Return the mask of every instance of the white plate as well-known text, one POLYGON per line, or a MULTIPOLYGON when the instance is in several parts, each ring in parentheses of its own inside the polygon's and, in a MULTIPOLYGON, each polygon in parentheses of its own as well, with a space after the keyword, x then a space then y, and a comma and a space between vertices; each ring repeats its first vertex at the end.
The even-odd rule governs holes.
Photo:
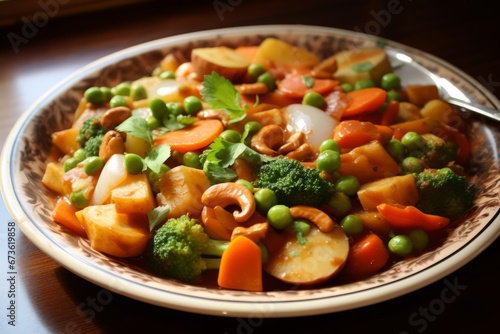
POLYGON ((50 219, 54 196, 40 184, 50 144, 50 133, 68 126, 75 108, 85 89, 93 85, 114 85, 123 80, 131 80, 150 73, 166 53, 173 52, 184 60, 189 59, 190 49, 194 47, 222 45, 232 46, 258 44, 266 37, 272 36, 305 47, 323 57, 342 49, 373 47, 383 42, 405 86, 410 83, 432 83, 434 79, 420 65, 444 79, 446 93, 500 109, 500 102, 476 81, 450 64, 418 50, 389 41, 382 41, 375 37, 331 28, 295 25, 272 25, 222 29, 192 33, 162 39, 132 47, 95 61, 72 75, 41 97, 16 123, 5 143, 1 159, 2 193, 11 214, 23 233, 39 248, 66 268, 89 281, 117 293, 149 303, 175 309, 205 314, 231 316, 282 317, 312 315, 351 309, 383 301, 411 292, 436 281, 456 270, 474 258, 497 238, 500 231, 499 205, 500 191, 498 184, 500 177, 498 158, 500 135, 499 126, 470 115, 472 154, 470 176, 477 192, 474 208, 462 223, 450 229, 448 238, 441 246, 413 260, 399 263, 379 274, 364 281, 338 286, 333 285, 309 290, 293 289, 256 293, 204 288, 155 277, 125 261, 108 257, 91 249, 88 240, 76 237, 50 219), (408 63, 409 56, 414 62, 408 63))

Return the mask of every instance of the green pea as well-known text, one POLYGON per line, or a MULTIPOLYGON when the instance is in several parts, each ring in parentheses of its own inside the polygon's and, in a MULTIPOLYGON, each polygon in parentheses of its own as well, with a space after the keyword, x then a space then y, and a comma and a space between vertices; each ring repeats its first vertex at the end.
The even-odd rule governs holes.
POLYGON ((156 117, 151 115, 146 119, 147 123, 148 129, 153 130, 157 129, 158 128, 162 125, 162 121, 161 121, 157 118, 156 117))
POLYGON ((199 155, 195 152, 186 152, 183 156, 182 158, 183 162, 184 165, 189 167, 196 168, 200 169, 202 167, 199 159, 199 155))
POLYGON ((258 82, 265 83, 269 91, 274 91, 276 88, 276 80, 272 74, 268 72, 266 72, 258 76, 257 81, 258 82))
POLYGON ((279 230, 281 230, 285 228, 293 222, 293 219, 289 207, 279 204, 271 207, 267 213, 268 221, 270 225, 279 230))
POLYGON ((69 158, 65 160, 63 164, 63 171, 66 172, 76 167, 79 162, 79 161, 73 158, 69 158))
POLYGON ((141 156, 138 155, 133 153, 130 153, 125 155, 124 162, 125 167, 128 173, 133 175, 140 174, 144 169, 144 162, 141 156))
POLYGON ((239 179, 234 182, 236 183, 244 186, 253 193, 255 189, 252 183, 246 180, 242 179, 239 179))
POLYGON ((256 204, 257 211, 261 213, 262 214, 267 214, 270 208, 278 204, 278 200, 276 194, 271 189, 265 188, 261 188, 254 193, 254 197, 256 204))
POLYGON ((131 88, 130 97, 135 101, 142 100, 147 98, 147 92, 144 86, 142 85, 133 85, 131 88))
POLYGON ((401 162, 402 169, 404 173, 418 173, 422 172, 424 168, 419 158, 409 156, 403 159, 402 164, 401 162))
POLYGON ((262 126, 259 122, 255 121, 250 121, 245 124, 244 129, 248 134, 252 135, 258 132, 262 127, 262 126))
POLYGON ((99 105, 105 102, 105 97, 103 91, 98 87, 90 87, 84 92, 84 96, 86 100, 90 103, 95 105, 99 105))
POLYGON ((165 71, 160 73, 159 76, 160 79, 163 80, 171 79, 175 79, 175 72, 170 70, 169 71, 165 71))
POLYGON ((394 158, 398 160, 399 160, 403 159, 406 154, 405 150, 405 146, 403 145, 401 141, 393 138, 389 142, 386 147, 387 152, 394 158))
POLYGON ((326 150, 330 150, 335 151, 340 153, 341 150, 340 147, 337 142, 333 139, 326 139, 320 144, 319 151, 322 152, 326 150))
POLYGON ((187 114, 192 115, 202 110, 202 103, 200 99, 198 97, 194 96, 189 96, 184 99, 183 104, 184 110, 185 110, 187 114))
POLYGON ((87 158, 87 152, 85 151, 86 150, 81 148, 77 150, 73 153, 73 158, 77 163, 81 162, 87 158))
POLYGON ((166 105, 168 111, 168 115, 169 114, 176 116, 184 114, 184 110, 182 104, 179 102, 167 102, 166 105))
POLYGON ((302 104, 313 106, 318 108, 322 108, 326 103, 324 97, 320 94, 316 92, 312 91, 310 91, 305 94, 302 100, 302 104))
POLYGON ((390 102, 391 101, 402 101, 402 98, 400 94, 394 90, 389 90, 387 93, 387 95, 386 100, 390 102))
POLYGON ((422 137, 417 133, 412 131, 408 131, 410 132, 405 133, 401 139, 402 144, 411 152, 411 151, 420 150, 425 146, 424 141, 422 137))
POLYGON ((100 157, 94 156, 95 157, 90 157, 85 160, 83 167, 84 172, 88 175, 92 175, 94 174, 103 168, 104 164, 104 160, 100 157))
POLYGON ((340 215, 344 215, 345 214, 350 210, 352 206, 351 199, 349 196, 341 192, 335 192, 329 200, 327 204, 330 207, 340 215))
POLYGON ((347 235, 356 235, 362 232, 364 228, 364 226, 362 220, 357 216, 353 214, 350 214, 346 216, 341 220, 340 224, 344 231, 347 235))
POLYGON ((128 107, 128 102, 126 98, 124 96, 120 95, 116 95, 112 97, 110 101, 110 107, 113 108, 122 106, 124 107, 128 107))
POLYGON ((389 91, 390 90, 396 89, 400 87, 400 77, 393 73, 388 73, 384 75, 383 75, 381 79, 381 87, 385 90, 389 91))
POLYGON ((413 245, 411 240, 408 236, 404 235, 395 235, 389 240, 388 247, 391 252, 395 254, 403 257, 409 255, 413 250, 413 245))
POLYGON ((338 152, 331 150, 325 150, 321 152, 320 152, 317 158, 316 162, 316 166, 320 171, 324 171, 328 173, 332 173, 336 171, 340 166, 341 160, 339 152, 338 152))
POLYGON ((368 88, 376 87, 376 85, 372 80, 368 79, 363 79, 356 82, 355 82, 354 86, 354 90, 358 90, 368 88))
POLYGON ((412 242, 413 246, 417 251, 421 251, 425 249, 428 246, 429 242, 429 238, 427 233, 421 229, 412 229, 408 234, 408 236, 412 242))
POLYGON ((121 96, 130 96, 131 90, 131 86, 130 84, 126 82, 123 82, 111 88, 111 91, 114 96, 120 95, 121 96))
POLYGON ((247 73, 252 81, 255 82, 259 76, 266 72, 265 68, 261 65, 259 64, 253 63, 249 65, 247 69, 247 73))
POLYGON ((347 93, 354 91, 354 86, 352 84, 348 83, 344 83, 340 85, 344 92, 347 93))
POLYGON ((228 130, 224 130, 220 135, 220 137, 232 143, 239 143, 241 140, 241 136, 237 131, 230 129, 226 129, 228 130))
POLYGON ((72 204, 78 209, 82 209, 86 207, 88 205, 89 201, 85 196, 83 190, 78 190, 80 191, 73 192, 70 194, 69 199, 72 204))
POLYGON ((149 107, 153 116, 159 120, 163 119, 164 115, 168 114, 168 110, 165 102, 160 98, 152 98, 149 103, 149 107))
POLYGON ((110 88, 108 87, 102 86, 104 87, 100 87, 100 89, 102 92, 104 96, 104 100, 105 102, 109 102, 113 95, 110 88))
POLYGON ((358 180, 355 176, 347 175, 343 176, 340 176, 337 180, 335 184, 335 187, 336 191, 341 192, 349 196, 355 196, 360 187, 360 184, 358 180))

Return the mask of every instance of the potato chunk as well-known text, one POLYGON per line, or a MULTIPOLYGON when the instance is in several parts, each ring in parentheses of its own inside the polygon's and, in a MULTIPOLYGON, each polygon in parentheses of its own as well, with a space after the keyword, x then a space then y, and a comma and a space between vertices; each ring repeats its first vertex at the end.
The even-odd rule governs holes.
POLYGON ((364 210, 371 211, 376 211, 376 206, 383 203, 407 205, 414 205, 417 201, 419 197, 413 174, 408 174, 406 175, 389 177, 363 184, 358 191, 358 197, 364 210))
POLYGON ((155 206, 155 200, 146 174, 143 173, 135 175, 128 174, 126 179, 116 188, 111 191, 111 202, 115 204, 117 212, 128 214, 142 214, 147 215, 155 206))
POLYGON ((233 49, 222 46, 221 47, 199 48, 193 49, 191 55, 191 60, 194 70, 198 77, 202 79, 204 75, 210 74, 214 71, 232 82, 241 79, 246 74, 247 68, 250 64, 248 60, 245 57, 238 53, 233 49))
POLYGON ((377 48, 369 49, 349 50, 337 52, 334 56, 337 62, 338 67, 334 77, 342 82, 345 82, 353 84, 360 80, 368 79, 373 81, 377 84, 380 84, 381 79, 384 74, 389 73, 393 71, 388 57, 384 50, 377 48))
POLYGON ((158 205, 169 205, 170 211, 168 218, 177 218, 186 213, 193 217, 199 217, 201 213, 203 206, 201 199, 203 193, 211 185, 202 170, 188 167, 182 165, 173 168, 163 175, 160 181, 160 192, 156 198, 158 205))
POLYGON ((122 257, 131 257, 141 255, 146 247, 149 237, 148 221, 137 216, 117 213, 114 204, 87 206, 77 215, 83 226, 91 243, 91 247, 96 250, 113 256, 122 257))
POLYGON ((287 68, 298 67, 311 68, 320 63, 316 55, 303 48, 297 47, 280 40, 273 38, 266 38, 260 45, 254 59, 254 62, 260 64, 266 68, 269 68, 274 66, 287 68))

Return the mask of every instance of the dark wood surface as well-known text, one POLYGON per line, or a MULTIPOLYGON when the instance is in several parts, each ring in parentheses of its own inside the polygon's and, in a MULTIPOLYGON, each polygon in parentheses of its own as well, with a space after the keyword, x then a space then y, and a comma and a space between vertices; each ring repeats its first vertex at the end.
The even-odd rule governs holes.
MULTIPOLYGON (((290 1, 211 0, 175 2, 159 1, 73 16, 59 16, 55 6, 51 15, 35 14, 19 24, 0 28, 0 142, 2 146, 10 129, 21 113, 51 86, 86 64, 108 54, 139 43, 177 34, 208 29, 236 26, 285 23, 321 25, 369 33, 400 42, 433 54, 458 67, 480 82, 496 96, 500 98, 500 58, 499 27, 497 15, 486 0, 466 1, 391 0, 387 1, 340 1, 310 0, 298 3, 290 1), (30 31, 24 22, 38 19, 36 29, 30 31), (216 11, 214 4, 225 5, 225 11, 216 11)), ((8 271, 8 229, 11 218, 0 201, 0 269, 2 273, 0 303, 0 333, 113 333, 117 332, 172 333, 274 333, 286 330, 296 333, 369 333, 488 333, 498 327, 499 297, 499 245, 497 241, 460 269, 444 278, 417 291, 379 304, 332 314, 281 319, 264 319, 254 316, 232 318, 198 315, 153 306, 109 292, 69 272, 39 250, 17 229, 15 235, 15 296, 9 296, 10 285, 8 271), (13 300, 16 306, 15 326, 9 325, 9 305, 13 300)), ((69 2, 52 0, 60 6, 69 2)))

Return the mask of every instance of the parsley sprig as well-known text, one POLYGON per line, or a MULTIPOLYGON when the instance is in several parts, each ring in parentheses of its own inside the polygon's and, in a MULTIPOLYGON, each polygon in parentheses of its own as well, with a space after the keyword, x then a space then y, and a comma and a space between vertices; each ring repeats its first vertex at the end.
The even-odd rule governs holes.
POLYGON ((212 109, 219 109, 225 111, 230 115, 230 123, 234 123, 243 119, 246 115, 245 110, 241 107, 239 94, 232 82, 214 71, 209 75, 205 75, 202 85, 203 87, 200 92, 203 99, 212 109))

